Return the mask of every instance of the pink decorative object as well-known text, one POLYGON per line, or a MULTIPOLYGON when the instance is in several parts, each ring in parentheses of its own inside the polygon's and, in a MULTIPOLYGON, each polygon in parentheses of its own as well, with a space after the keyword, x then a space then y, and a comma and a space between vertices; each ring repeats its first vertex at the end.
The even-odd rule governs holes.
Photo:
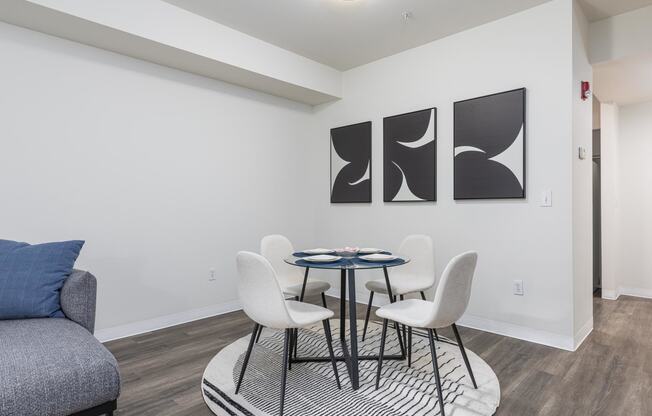
POLYGON ((346 257, 352 257, 358 254, 360 248, 356 247, 348 247, 348 246, 341 249, 337 250, 339 255, 346 257))

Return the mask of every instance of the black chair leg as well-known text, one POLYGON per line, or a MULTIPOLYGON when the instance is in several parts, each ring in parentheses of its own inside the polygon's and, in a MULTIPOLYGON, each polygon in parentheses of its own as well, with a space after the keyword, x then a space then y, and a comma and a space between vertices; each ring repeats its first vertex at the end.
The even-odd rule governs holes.
POLYGON ((281 391, 280 406, 280 416, 282 416, 284 412, 284 406, 286 386, 287 374, 289 360, 291 352, 289 348, 289 342, 292 335, 290 329, 286 329, 285 334, 284 347, 282 369, 281 391))
POLYGON ((374 295, 374 291, 371 291, 367 308, 364 326, 362 338, 362 341, 366 340, 365 339, 368 326, 368 322, 369 322, 373 299, 374 295))
MULTIPOLYGON (((397 334, 402 357, 405 357, 406 353, 405 351, 403 339, 400 328, 399 324, 395 321, 394 324, 397 334)), ((397 300, 397 299, 396 295, 392 296, 394 304, 397 300)))
POLYGON ((477 385, 467 355, 457 328, 455 324, 453 324, 452 327, 459 347, 461 352, 468 372, 471 378, 473 386, 477 389, 477 385))
POLYGON ((408 363, 408 367, 411 367, 412 359, 412 327, 408 327, 408 338, 407 345, 408 363))
POLYGON ((251 338, 248 347, 242 366, 242 367, 236 388, 235 393, 236 395, 239 392, 243 379, 248 363, 255 341, 256 337, 261 326, 257 323, 255 323, 251 338))
MULTIPOLYGON (((402 325, 403 341, 404 345, 408 346, 407 345, 407 336, 406 325, 402 325)), ((403 301, 405 300, 404 295, 400 295, 400 300, 403 301)))
POLYGON ((292 356, 294 349, 294 344, 296 341, 294 334, 295 329, 289 329, 290 333, 289 346, 290 356, 287 365, 289 370, 293 369, 292 368, 292 356))
POLYGON ((444 402, 441 384, 439 369, 438 365, 436 349, 435 345, 435 341, 433 337, 433 330, 427 329, 429 340, 432 359, 432 363, 435 376, 438 395, 439 404, 440 406, 441 416, 445 416, 444 406, 444 402))
MULTIPOLYGON (((424 291, 421 291, 420 293, 422 300, 426 301, 426 296, 424 291)), ((440 340, 438 334, 436 330, 433 330, 436 341, 438 341, 440 340)))
POLYGON ((328 308, 326 297, 324 292, 322 292, 321 295, 322 301, 324 308, 325 308, 329 309, 328 308))
POLYGON ((381 339, 380 349, 379 353, 377 373, 376 384, 375 388, 378 389, 380 380, 382 366, 384 353, 386 336, 388 324, 388 319, 383 319, 383 325, 381 339))
MULTIPOLYGON (((298 352, 298 329, 294 329, 292 330, 291 330, 294 340, 292 344, 293 346, 290 347, 291 354, 296 358, 297 358, 298 352)), ((296 296, 295 299, 296 301, 300 301, 300 300, 299 296, 296 296)))
POLYGON ((328 348, 331 361, 338 389, 341 389, 341 387, 337 365, 336 360, 334 354, 332 343, 332 338, 330 324, 329 319, 323 321, 323 325, 328 348))
POLYGON ((299 329, 294 329, 294 341, 293 345, 294 351, 293 356, 294 354, 294 358, 297 358, 298 354, 298 333, 299 329))
POLYGON ((258 343, 260 339, 262 333, 263 327, 262 325, 259 325, 259 328, 257 333, 256 340, 255 342, 258 343))
POLYGON ((400 326, 397 322, 394 322, 394 324, 398 338, 401 355, 405 359, 406 355, 405 345, 403 341, 403 335, 401 331, 400 326))

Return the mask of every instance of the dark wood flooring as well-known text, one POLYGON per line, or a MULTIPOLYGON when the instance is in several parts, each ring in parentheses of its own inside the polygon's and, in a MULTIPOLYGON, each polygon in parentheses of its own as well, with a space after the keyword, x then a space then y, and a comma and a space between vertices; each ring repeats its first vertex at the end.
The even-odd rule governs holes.
MULTIPOLYGON (((494 369, 501 383, 502 396, 497 415, 539 415, 554 416, 571 415, 652 416, 652 301, 622 296, 619 301, 594 300, 594 330, 577 352, 573 353, 471 329, 460 328, 466 346, 481 356, 494 369)), ((119 360, 123 382, 117 415, 189 415, 208 416, 213 415, 204 404, 199 387, 203 371, 208 362, 220 349, 251 331, 252 325, 241 311, 111 342, 105 344, 119 360)), ((329 306, 337 311, 338 299, 329 298, 329 306)), ((364 306, 358 304, 359 316, 363 316, 364 306)))

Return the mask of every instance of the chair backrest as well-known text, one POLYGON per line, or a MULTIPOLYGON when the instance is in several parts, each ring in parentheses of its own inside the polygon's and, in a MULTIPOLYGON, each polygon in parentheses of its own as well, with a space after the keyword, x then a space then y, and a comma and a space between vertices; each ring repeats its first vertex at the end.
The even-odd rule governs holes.
POLYGON ((270 262, 276 273, 277 278, 282 287, 286 287, 292 285, 303 283, 303 276, 300 268, 285 263, 284 259, 291 256, 295 251, 289 239, 281 235, 267 235, 261 241, 260 253, 270 262))
POLYGON ((268 328, 284 329, 290 327, 293 322, 288 312, 284 296, 278 282, 273 268, 269 261, 259 254, 242 251, 237 254, 237 268, 239 276, 238 289, 239 297, 246 315, 254 321, 268 328))
POLYGON ((430 321, 429 328, 439 328, 449 326, 459 320, 466 310, 469 302, 474 274, 477 262, 478 254, 472 251, 458 255, 451 260, 445 269, 439 282, 435 295, 432 313, 428 320, 430 321))
POLYGON ((424 287, 434 286, 436 281, 436 277, 434 257, 434 250, 432 238, 426 235, 410 235, 403 240, 397 253, 409 258, 410 262, 393 272, 402 276, 409 276, 410 279, 422 279, 424 287))

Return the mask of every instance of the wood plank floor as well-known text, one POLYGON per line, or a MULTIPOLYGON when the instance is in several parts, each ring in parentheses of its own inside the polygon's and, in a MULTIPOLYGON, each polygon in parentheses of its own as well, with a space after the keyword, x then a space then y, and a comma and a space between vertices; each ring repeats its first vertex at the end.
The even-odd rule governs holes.
MULTIPOLYGON (((461 328, 461 333, 467 347, 477 353, 494 369, 501 383, 502 395, 498 415, 544 415, 549 416, 576 415, 609 415, 652 416, 652 300, 622 297, 617 302, 594 298, 595 329, 577 352, 573 353, 466 328, 461 328)), ((118 359, 123 380, 117 415, 189 415, 208 416, 212 414, 204 404, 199 387, 203 371, 208 362, 221 348, 250 332, 251 324, 241 311, 111 342, 105 344, 118 359)), ((329 298, 329 307, 339 311, 337 299, 329 298)), ((358 305, 358 316, 363 316, 364 306, 358 305)), ((445 331, 444 335, 453 336, 445 331)))

